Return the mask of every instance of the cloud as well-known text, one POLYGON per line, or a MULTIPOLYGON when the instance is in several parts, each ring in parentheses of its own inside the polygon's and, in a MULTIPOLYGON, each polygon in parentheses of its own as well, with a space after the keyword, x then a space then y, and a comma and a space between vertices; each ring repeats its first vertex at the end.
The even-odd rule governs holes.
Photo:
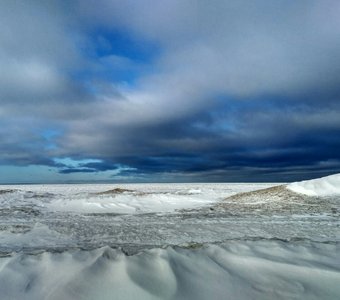
POLYGON ((133 1, 101 1, 101 5, 89 5, 95 1, 80 1, 81 11, 87 19, 111 28, 122 27, 133 33, 159 42, 163 47, 163 55, 159 61, 162 72, 151 78, 151 86, 157 79, 157 86, 162 83, 161 90, 171 85, 180 88, 188 83, 193 88, 212 92, 216 90, 238 95, 247 95, 267 93, 293 93, 302 92, 315 86, 337 86, 338 80, 333 76, 339 72, 336 62, 339 58, 339 20, 340 4, 336 1, 326 1, 321 3, 317 1, 276 1, 272 3, 265 1, 163 1, 155 6, 149 1, 141 1, 137 4, 133 1))
POLYGON ((47 165, 57 167, 62 174, 113 171, 148 178, 208 180, 249 179, 257 174, 264 180, 271 179, 271 174, 282 179, 302 176, 302 169, 325 173, 339 171, 339 137, 340 55, 340 4, 336 1, 240 1, 138 1, 87 0, 68 3, 53 1, 42 4, 11 1, 1 4, 0 17, 0 68, 7 71, 0 74, 0 113, 1 163, 17 165, 47 165), (76 166, 57 165, 55 157, 77 160, 94 159, 98 161, 76 166), (46 138, 46 130, 60 133, 46 138))
POLYGON ((61 174, 65 174, 78 173, 92 173, 99 172, 95 169, 81 168, 71 168, 67 169, 62 169, 58 172, 61 174))

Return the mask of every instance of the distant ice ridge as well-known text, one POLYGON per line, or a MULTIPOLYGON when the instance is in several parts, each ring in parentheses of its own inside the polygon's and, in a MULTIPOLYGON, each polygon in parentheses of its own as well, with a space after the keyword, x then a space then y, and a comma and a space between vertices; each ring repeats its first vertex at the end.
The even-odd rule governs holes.
POLYGON ((7 207, 18 207, 18 205, 34 205, 35 208, 44 208, 49 211, 58 212, 99 213, 134 214, 143 213, 154 213, 158 212, 163 213, 172 212, 183 209, 198 208, 203 206, 207 206, 219 201, 225 197, 231 195, 241 192, 254 190, 268 187, 276 185, 272 183, 252 184, 206 184, 202 183, 198 184, 193 183, 191 184, 125 184, 118 185, 112 184, 103 184, 83 185, 79 184, 61 185, 22 185, 10 186, 10 191, 8 186, 0 186, 0 208, 7 207))
POLYGON ((304 194, 310 196, 331 196, 340 195, 340 173, 316 179, 297 182, 292 183, 287 186, 288 189, 294 192, 304 194))

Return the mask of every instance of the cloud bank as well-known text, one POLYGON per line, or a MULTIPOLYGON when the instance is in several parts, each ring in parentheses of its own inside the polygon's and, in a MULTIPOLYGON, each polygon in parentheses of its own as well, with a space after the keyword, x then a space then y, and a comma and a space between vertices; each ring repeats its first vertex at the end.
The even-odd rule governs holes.
POLYGON ((132 1, 87 0, 83 1, 51 1, 47 3, 10 1, 1 4, 0 17, 0 67, 5 71, 0 73, 0 164, 8 166, 24 166, 35 165, 48 166, 63 174, 103 172, 112 170, 112 178, 135 180, 188 181, 296 180, 340 171, 340 155, 337 150, 340 145, 340 20, 340 4, 336 1, 214 1, 132 1), (99 161, 80 167, 70 167, 56 162, 57 158, 75 160, 93 159, 99 161))

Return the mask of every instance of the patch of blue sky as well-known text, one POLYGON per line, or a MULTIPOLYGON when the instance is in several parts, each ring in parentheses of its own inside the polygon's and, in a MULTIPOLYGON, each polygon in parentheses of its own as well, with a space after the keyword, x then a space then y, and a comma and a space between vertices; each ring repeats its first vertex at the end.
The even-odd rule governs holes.
POLYGON ((53 160, 56 164, 61 165, 65 166, 63 167, 74 168, 78 168, 90 163, 101 163, 102 161, 103 160, 95 159, 90 159, 92 158, 86 159, 79 159, 81 160, 71 158, 69 157, 65 157, 63 158, 54 158, 53 160))
POLYGON ((39 132, 39 134, 42 138, 43 137, 45 144, 44 146, 45 150, 52 150, 57 149, 57 144, 56 146, 55 140, 56 138, 62 135, 62 130, 58 129, 56 129, 46 128, 39 132))
POLYGON ((94 31, 89 34, 90 45, 93 46, 81 50, 86 58, 92 62, 91 65, 97 67, 84 69, 72 75, 73 79, 86 83, 85 86, 89 88, 89 91, 93 93, 93 90, 88 82, 94 79, 114 83, 123 84, 129 86, 134 86, 138 79, 155 70, 155 62, 160 53, 160 47, 155 43, 141 38, 122 30, 109 30, 101 28, 94 31))
POLYGON ((105 81, 113 83, 120 86, 121 85, 134 86, 139 78, 140 78, 145 74, 146 70, 141 66, 135 65, 131 67, 132 66, 126 66, 118 67, 112 66, 112 67, 108 64, 103 66, 104 70, 100 73, 96 75, 96 80, 101 79, 105 81))
POLYGON ((42 136, 47 140, 51 140, 55 138, 55 137, 60 135, 61 133, 61 131, 56 129, 44 129, 41 133, 42 136))
POLYGON ((128 58, 133 61, 137 63, 150 64, 159 56, 160 52, 160 47, 155 43, 148 40, 142 39, 125 31, 121 30, 108 30, 100 29, 92 33, 91 38, 96 46, 95 45, 94 54, 97 57, 103 57, 111 55, 115 55, 128 58))
POLYGON ((120 164, 117 164, 116 166, 117 168, 115 170, 116 174, 118 174, 125 171, 136 171, 139 169, 132 167, 120 164))

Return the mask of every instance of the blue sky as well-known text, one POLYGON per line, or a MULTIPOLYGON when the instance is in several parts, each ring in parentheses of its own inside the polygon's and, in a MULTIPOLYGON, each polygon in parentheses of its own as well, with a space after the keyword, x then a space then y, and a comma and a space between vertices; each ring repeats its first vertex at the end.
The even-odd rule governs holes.
POLYGON ((167 0, 159 1, 144 0, 23 1, 2 1, 0 10, 0 183, 77 182, 92 181, 135 182, 291 181, 311 178, 340 172, 340 2, 335 0, 267 1, 262 0, 196 1, 167 0))

